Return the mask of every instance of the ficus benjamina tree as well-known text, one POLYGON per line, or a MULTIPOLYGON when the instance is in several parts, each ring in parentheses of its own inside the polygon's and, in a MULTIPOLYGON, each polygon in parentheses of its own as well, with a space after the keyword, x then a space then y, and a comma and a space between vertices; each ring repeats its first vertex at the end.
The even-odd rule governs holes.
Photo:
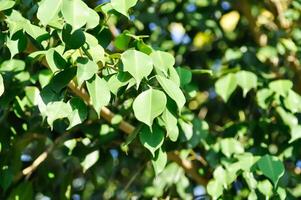
POLYGON ((90 0, 0 0, 0 199, 18 200, 81 199, 263 199, 301 199, 301 154, 300 150, 301 126, 299 122, 301 110, 300 18, 301 4, 300 0, 260 0, 121 0, 102 1, 90 0))

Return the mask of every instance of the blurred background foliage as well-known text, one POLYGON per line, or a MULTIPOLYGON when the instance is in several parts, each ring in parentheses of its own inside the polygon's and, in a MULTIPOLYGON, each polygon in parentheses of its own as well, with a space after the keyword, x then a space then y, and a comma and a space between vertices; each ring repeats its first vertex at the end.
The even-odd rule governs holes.
MULTIPOLYGON (((103 47, 112 51, 120 52, 134 46, 146 51, 148 43, 155 49, 167 51, 175 56, 177 69, 183 89, 187 98, 187 107, 179 123, 181 130, 180 140, 164 144, 166 149, 172 151, 176 150, 180 156, 193 162, 198 174, 204 182, 200 184, 182 167, 173 162, 169 162, 164 171, 156 177, 149 159, 150 155, 137 141, 120 133, 116 125, 107 124, 103 119, 98 120, 91 114, 89 123, 81 125, 64 138, 60 137, 65 124, 56 122, 53 132, 41 121, 38 110, 30 105, 30 88, 26 88, 22 97, 11 94, 11 104, 2 104, 8 100, 1 99, 2 107, 14 106, 14 113, 2 108, 0 112, 0 150, 0 199, 37 199, 41 200, 56 199, 149 199, 153 198, 180 199, 208 199, 212 198, 231 199, 299 199, 301 195, 301 152, 300 148, 301 128, 299 124, 301 108, 301 72, 300 57, 301 37, 300 22, 301 0, 140 0, 136 6, 130 10, 130 20, 116 13, 107 18, 103 13, 103 20, 108 20, 111 26, 99 33, 103 47), (47 159, 31 174, 20 178, 20 171, 30 165, 45 149, 50 152, 47 159), (264 155, 272 155, 276 160, 267 170, 259 164, 253 165, 259 159, 264 162, 264 155), (280 159, 286 169, 283 176, 274 177, 269 175, 269 170, 277 169, 280 159), (189 140, 185 140, 185 135, 191 132, 192 136, 189 140), (118 35, 115 39, 112 32, 118 35)), ((119 114, 114 118, 117 125, 121 118, 132 120, 133 116, 128 114, 128 109, 133 100, 125 96, 115 103, 115 112, 119 114)), ((18 0, 18 6, 25 16, 34 20, 38 1, 30 0, 18 0)), ((90 7, 102 6, 109 1, 86 0, 90 7)), ((19 84, 28 79, 28 74, 20 73, 16 76, 19 84)), ((16 93, 24 89, 23 85, 12 83, 16 93)), ((0 40, 3 55, 8 52, 3 47, 4 40, 1 35, 0 40)), ((47 71, 37 79, 47 78, 47 71)))

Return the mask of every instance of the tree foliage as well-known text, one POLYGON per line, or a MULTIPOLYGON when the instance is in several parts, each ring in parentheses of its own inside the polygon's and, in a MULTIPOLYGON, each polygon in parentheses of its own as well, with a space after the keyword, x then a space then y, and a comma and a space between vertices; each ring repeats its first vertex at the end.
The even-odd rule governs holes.
POLYGON ((301 165, 300 150, 301 126, 299 122, 301 110, 301 65, 299 61, 300 32, 299 23, 301 4, 299 0, 234 1, 218 0, 150 0, 113 0, 109 1, 79 0, 0 0, 0 153, 0 199, 129 199, 168 198, 191 199, 195 198, 214 199, 297 199, 301 197, 300 184, 301 165))

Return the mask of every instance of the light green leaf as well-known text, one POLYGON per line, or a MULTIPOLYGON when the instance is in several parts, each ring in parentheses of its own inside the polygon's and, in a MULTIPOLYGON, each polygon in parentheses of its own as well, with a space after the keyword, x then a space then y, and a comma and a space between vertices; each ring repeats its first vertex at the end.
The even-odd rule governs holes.
POLYGON ((56 48, 57 49, 52 48, 48 50, 45 55, 46 55, 46 60, 49 66, 49 67, 53 73, 54 73, 62 69, 66 68, 67 64, 63 57, 61 56, 60 51, 62 49, 56 48))
POLYGON ((87 58, 81 57, 77 59, 77 75, 78 85, 81 86, 83 82, 88 80, 92 78, 96 73, 97 75, 98 69, 98 65, 92 61, 87 58))
POLYGON ((39 94, 40 92, 38 88, 34 86, 27 86, 25 89, 26 98, 27 98, 30 104, 34 106, 38 105, 39 98, 39 94))
POLYGON ((254 73, 247 71, 240 71, 236 73, 237 84, 243 89, 243 95, 245 98, 247 94, 252 88, 255 89, 257 88, 257 77, 254 73))
POLYGON ((105 52, 102 46, 101 45, 98 45, 94 46, 90 46, 90 49, 89 47, 88 51, 90 54, 92 58, 95 63, 102 62, 103 66, 105 63, 105 52))
POLYGON ((242 175, 243 175, 243 177, 248 185, 250 189, 254 190, 256 188, 257 184, 257 182, 255 178, 254 177, 253 173, 252 173, 248 171, 244 171, 242 175))
POLYGON ((177 118, 166 108, 163 113, 162 116, 162 120, 164 121, 167 132, 167 136, 171 139, 170 140, 174 142, 177 141, 179 134, 179 130, 177 124, 177 118))
POLYGON ((217 181, 213 179, 212 180, 211 179, 207 185, 207 191, 208 193, 213 199, 214 200, 218 199, 223 193, 223 185, 217 181))
POLYGON ((111 0, 111 4, 113 8, 114 9, 120 13, 128 17, 129 19, 128 11, 131 7, 135 6, 138 0, 111 0))
POLYGON ((156 175, 160 174, 164 169, 167 163, 167 154, 166 152, 161 149, 163 148, 159 148, 159 149, 156 153, 154 158, 152 160, 152 164, 154 168, 156 175))
POLYGON ((289 112, 286 111, 286 110, 279 106, 279 107, 276 108, 277 113, 279 114, 285 124, 291 128, 292 128, 298 125, 298 121, 297 117, 293 114, 289 112))
POLYGON ((233 138, 226 138, 224 139, 220 142, 221 148, 222 153, 228 157, 231 157, 232 154, 239 154, 244 152, 244 149, 241 143, 233 138))
POLYGON ((289 141, 289 143, 291 143, 299 139, 300 137, 301 139, 301 126, 299 125, 295 125, 291 127, 291 132, 290 130, 291 138, 289 141))
POLYGON ((161 51, 153 51, 150 55, 151 59, 152 58, 154 66, 157 71, 161 71, 162 72, 166 75, 168 75, 168 69, 174 66, 175 62, 175 60, 173 56, 169 53, 161 51))
POLYGON ((134 100, 133 107, 134 113, 136 118, 140 121, 146 124, 150 127, 152 126, 153 122, 153 120, 161 114, 164 110, 166 106, 167 101, 166 97, 164 93, 158 90, 150 88, 142 93, 134 100))
POLYGON ((16 72, 23 71, 25 68, 25 62, 21 60, 16 59, 13 59, 5 61, 1 64, 0 69, 0 71, 3 72, 16 72))
POLYGON ((2 96, 5 90, 4 85, 3 78, 1 74, 0 75, 0 98, 2 96))
POLYGON ((185 97, 183 93, 179 87, 172 81, 162 76, 157 75, 156 77, 161 86, 168 95, 171 98, 175 101, 180 111, 182 109, 186 101, 185 97))
POLYGON ((193 135, 193 127, 192 123, 188 122, 183 121, 185 120, 179 119, 178 121, 181 128, 184 134, 185 140, 187 141, 191 139, 193 135))
POLYGON ((115 95, 117 95, 118 90, 122 87, 128 84, 131 77, 130 76, 128 73, 120 72, 117 74, 112 75, 108 81, 108 84, 111 92, 115 95))
POLYGON ((6 10, 11 8, 15 5, 15 1, 11 0, 1 0, 0 3, 0 11, 6 10))
POLYGON ((291 90, 290 90, 288 94, 287 98, 284 99, 284 103, 286 107, 287 108, 292 112, 294 113, 299 112, 301 112, 301 98, 299 94, 291 90))
POLYGON ((276 157, 268 155, 264 155, 260 160, 258 160, 257 164, 262 173, 272 181, 275 186, 276 186, 280 178, 284 175, 284 171, 285 171, 283 163, 276 157))
POLYGON ((98 25, 99 21, 99 17, 97 13, 93 10, 88 7, 82 0, 65 0, 63 1, 62 12, 63 16, 67 23, 71 25, 73 29, 74 30, 75 30, 82 27, 86 24, 87 24, 87 28, 93 28, 98 25))
POLYGON ((140 131, 139 136, 140 141, 144 147, 148 149, 151 153, 154 158, 155 156, 155 151, 159 149, 162 145, 164 140, 164 133, 162 129, 158 125, 154 125, 153 130, 152 132, 149 127, 145 126, 142 127, 140 131))
POLYGON ((136 50, 128 50, 122 54, 121 59, 123 63, 124 67, 124 71, 126 71, 130 73, 135 79, 137 83, 137 89, 142 79, 147 77, 152 71, 153 67, 153 63, 151 57, 146 54, 143 53, 136 50))
POLYGON ((267 197, 268 200, 273 194, 273 187, 271 183, 267 180, 262 181, 258 182, 258 183, 257 187, 260 192, 266 197, 267 197))
POLYGON ((92 151, 94 152, 88 154, 85 158, 84 161, 81 162, 81 166, 83 167, 83 171, 84 173, 90 168, 98 161, 99 157, 99 152, 97 149, 96 151, 92 151))
POLYGON ((40 3, 37 14, 37 17, 41 22, 44 26, 46 25, 53 20, 57 16, 61 9, 63 2, 63 0, 45 0, 40 3))
POLYGON ((291 89, 292 89, 293 83, 289 80, 278 80, 274 81, 273 80, 270 84, 269 82, 269 88, 274 92, 277 94, 282 95, 280 96, 286 97, 291 89))
POLYGON ((86 28, 88 29, 92 29, 99 25, 99 23, 100 19, 98 14, 93 9, 89 9, 88 11, 88 15, 86 17, 87 22, 86 24, 86 28))
POLYGON ((269 105, 269 102, 267 101, 269 97, 271 97, 273 95, 273 91, 269 89, 265 88, 260 90, 259 90, 256 95, 257 101, 259 106, 264 109, 267 109, 269 105))
POLYGON ((88 91, 90 95, 93 107, 94 107, 98 115, 99 115, 101 108, 109 104, 111 97, 110 91, 106 81, 103 79, 96 75, 94 79, 88 81, 87 84, 88 91))
POLYGON ((234 156, 234 157, 239 160, 238 161, 240 168, 244 171, 250 171, 252 166, 256 163, 259 158, 258 157, 254 157, 251 153, 246 153, 248 152, 242 154, 238 154, 234 156))
POLYGON ((55 101, 57 102, 49 102, 51 103, 47 104, 46 109, 47 121, 51 128, 53 128, 53 122, 58 119, 61 119, 66 118, 72 113, 72 109, 70 105, 64 102, 60 101, 55 101))
POLYGON ((223 77, 218 80, 215 84, 215 89, 218 95, 220 95, 225 102, 227 102, 229 98, 236 88, 237 87, 237 83, 236 78, 234 74, 230 73, 223 77))
POLYGON ((176 69, 174 67, 170 67, 169 70, 169 79, 171 80, 179 86, 182 84, 178 73, 176 69))
POLYGON ((72 110, 72 114, 71 112, 68 117, 69 122, 69 126, 67 129, 67 130, 70 129, 75 126, 84 122, 85 119, 87 118, 88 112, 86 104, 80 99, 78 98, 73 98, 67 103, 71 106, 72 110))

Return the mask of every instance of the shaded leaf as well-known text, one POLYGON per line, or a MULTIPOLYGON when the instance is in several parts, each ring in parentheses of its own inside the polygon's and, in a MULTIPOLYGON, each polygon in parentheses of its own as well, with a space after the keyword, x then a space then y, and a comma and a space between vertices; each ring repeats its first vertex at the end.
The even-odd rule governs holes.
POLYGON ((272 181, 275 186, 276 186, 280 178, 283 176, 284 172, 284 166, 282 162, 276 157, 268 155, 264 155, 260 160, 258 160, 257 164, 262 173, 272 181))
POLYGON ((155 151, 159 149, 162 145, 164 140, 164 133, 162 129, 157 125, 154 125, 153 127, 153 131, 148 127, 147 126, 143 126, 140 131, 139 135, 140 141, 144 147, 148 149, 151 153, 154 158, 155 156, 155 151))

